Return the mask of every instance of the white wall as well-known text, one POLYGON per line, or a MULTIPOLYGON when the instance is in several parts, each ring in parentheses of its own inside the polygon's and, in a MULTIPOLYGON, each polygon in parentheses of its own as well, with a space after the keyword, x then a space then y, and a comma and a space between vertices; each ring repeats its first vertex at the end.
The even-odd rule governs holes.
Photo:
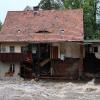
POLYGON ((63 43, 60 45, 64 47, 61 47, 61 54, 62 52, 65 56, 66 57, 76 58, 80 58, 80 44, 71 42, 67 42, 63 43))
MULTIPOLYGON (((10 66, 11 63, 6 63, 0 62, 0 78, 6 77, 5 76, 5 72, 6 74, 9 70, 10 66)), ((14 63, 15 65, 15 71, 13 77, 19 76, 18 75, 20 72, 20 64, 18 63, 14 63)))
MULTIPOLYGON (((1 45, 1 49, 3 45, 6 49, 6 53, 9 53, 10 51, 10 46, 15 46, 15 53, 21 53, 21 47, 27 45, 24 43, 2 43, 1 45)), ((1 52, 2 52, 2 51, 1 50, 1 52)))
POLYGON ((62 59, 62 61, 64 56, 67 57, 76 58, 80 58, 80 44, 79 43, 71 42, 63 42, 61 43, 53 43, 52 46, 58 46, 58 57, 62 59))

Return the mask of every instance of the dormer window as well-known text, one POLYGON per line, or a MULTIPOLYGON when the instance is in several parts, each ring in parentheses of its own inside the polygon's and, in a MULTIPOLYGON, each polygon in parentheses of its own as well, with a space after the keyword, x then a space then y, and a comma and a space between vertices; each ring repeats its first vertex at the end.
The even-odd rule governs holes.
POLYGON ((40 30, 35 33, 52 33, 46 30, 40 30))
POLYGON ((61 33, 65 33, 64 32, 63 28, 61 31, 60 29, 61 33))
POLYGON ((19 33, 22 31, 20 30, 16 31, 19 33))

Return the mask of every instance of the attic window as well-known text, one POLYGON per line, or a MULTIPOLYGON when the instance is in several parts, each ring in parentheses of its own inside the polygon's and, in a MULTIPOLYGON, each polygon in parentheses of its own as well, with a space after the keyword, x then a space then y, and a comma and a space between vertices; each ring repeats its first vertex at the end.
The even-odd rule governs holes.
POLYGON ((63 29, 60 30, 62 34, 63 32, 64 34, 64 30, 63 29))
POLYGON ((45 30, 40 30, 35 33, 51 33, 49 31, 45 30))
POLYGON ((19 33, 22 31, 20 30, 16 31, 19 33))

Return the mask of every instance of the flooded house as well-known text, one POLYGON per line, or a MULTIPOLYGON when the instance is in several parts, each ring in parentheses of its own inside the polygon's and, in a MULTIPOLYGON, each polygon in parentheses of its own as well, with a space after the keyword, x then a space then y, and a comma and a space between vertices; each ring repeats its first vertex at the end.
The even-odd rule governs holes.
POLYGON ((84 64, 84 73, 89 73, 90 76, 96 78, 100 77, 100 40, 85 40, 84 43, 85 52, 85 56, 83 62, 84 60, 83 66, 84 64))
POLYGON ((83 55, 84 57, 83 50, 83 42, 84 38, 83 27, 83 13, 82 9, 77 9, 75 10, 44 10, 46 11, 40 10, 14 11, 10 11, 8 12, 0 34, 0 77, 12 77, 21 76, 21 77, 29 79, 34 78, 59 78, 72 79, 76 79, 82 75, 83 71, 83 55))

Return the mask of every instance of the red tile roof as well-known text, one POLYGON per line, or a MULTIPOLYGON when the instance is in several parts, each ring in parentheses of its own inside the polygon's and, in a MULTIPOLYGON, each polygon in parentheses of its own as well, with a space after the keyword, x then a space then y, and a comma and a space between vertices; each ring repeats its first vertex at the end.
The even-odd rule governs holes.
POLYGON ((53 10, 37 11, 10 11, 8 12, 3 26, 0 35, 0 42, 49 42, 66 41, 83 41, 84 34, 83 33, 83 13, 82 9, 77 9, 75 10, 53 10), (42 33, 37 33, 40 32, 42 33), (43 32, 44 31, 46 32, 43 32))

